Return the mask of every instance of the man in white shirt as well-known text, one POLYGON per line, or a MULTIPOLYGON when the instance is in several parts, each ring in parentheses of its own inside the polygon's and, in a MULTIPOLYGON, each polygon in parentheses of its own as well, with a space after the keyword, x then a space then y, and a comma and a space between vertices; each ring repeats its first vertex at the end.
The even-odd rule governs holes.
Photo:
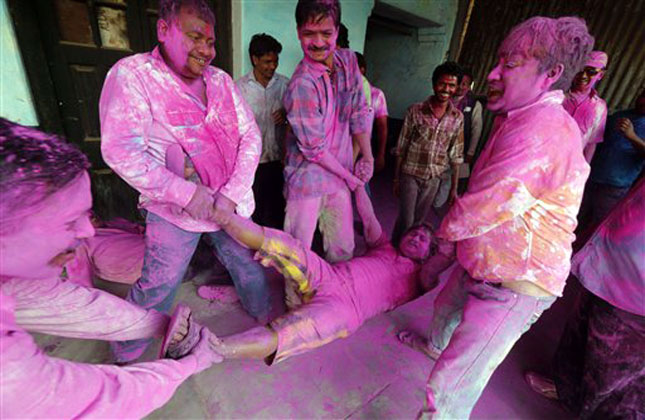
POLYGON ((249 53, 253 68, 249 73, 237 80, 237 84, 244 98, 253 110, 253 114, 262 134, 262 152, 253 187, 256 204, 256 209, 253 215, 253 220, 260 225, 283 229, 285 202, 282 191, 284 182, 283 171, 284 146, 286 126, 286 115, 281 101, 286 90, 289 78, 275 72, 279 64, 279 55, 283 46, 272 36, 263 33, 254 35, 251 40, 249 48, 249 53))

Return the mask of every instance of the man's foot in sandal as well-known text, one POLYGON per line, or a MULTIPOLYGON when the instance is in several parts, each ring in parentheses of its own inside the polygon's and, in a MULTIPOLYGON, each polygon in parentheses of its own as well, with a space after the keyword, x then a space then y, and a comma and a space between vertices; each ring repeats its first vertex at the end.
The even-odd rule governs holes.
POLYGON ((411 331, 407 330, 403 330, 398 333, 397 337, 399 341, 407 346, 424 354, 431 359, 436 361, 441 354, 441 350, 437 348, 427 339, 411 331))

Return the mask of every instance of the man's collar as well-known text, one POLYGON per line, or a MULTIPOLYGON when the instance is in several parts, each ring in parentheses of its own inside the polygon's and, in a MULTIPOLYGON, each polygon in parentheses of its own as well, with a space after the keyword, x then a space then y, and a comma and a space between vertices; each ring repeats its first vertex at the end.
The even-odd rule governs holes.
MULTIPOLYGON (((451 100, 450 99, 447 103, 447 107, 444 115, 447 114, 455 115, 458 111, 457 107, 453 104, 451 100)), ((426 110, 434 115, 432 111, 432 109, 431 100, 434 95, 430 95, 424 102, 422 106, 426 110)))
MULTIPOLYGON (((331 76, 332 70, 328 68, 325 64, 315 61, 310 58, 305 54, 305 55, 302 61, 310 73, 317 77, 319 77, 326 73, 331 76)), ((337 60, 336 49, 333 53, 333 66, 335 67, 337 64, 337 60)))
POLYGON ((564 100, 564 95, 563 91, 558 89, 558 90, 547 91, 541 95, 538 99, 531 103, 507 112, 506 115, 510 117, 518 113, 523 112, 528 109, 538 105, 557 104, 561 104, 564 100))

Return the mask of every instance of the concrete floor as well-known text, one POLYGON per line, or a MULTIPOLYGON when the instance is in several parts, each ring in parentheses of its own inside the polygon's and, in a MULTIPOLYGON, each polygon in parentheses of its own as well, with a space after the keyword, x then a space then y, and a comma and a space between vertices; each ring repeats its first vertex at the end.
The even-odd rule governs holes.
MULTIPOLYGON (((427 331, 433 308, 434 291, 388 313, 371 319, 354 335, 270 367, 259 361, 226 361, 186 381, 166 405, 151 414, 148 418, 221 418, 225 419, 260 418, 413 418, 422 404, 425 382, 433 364, 429 359, 401 344, 395 339, 395 333, 402 329, 411 329, 423 334, 427 331)), ((569 309, 566 293, 515 346, 508 357, 496 371, 475 408, 472 417, 476 419, 548 419, 573 418, 556 404, 534 394, 523 381, 523 372, 527 368, 546 372, 569 309)), ((254 322, 237 303, 227 304, 203 301, 196 294, 196 287, 191 281, 182 285, 178 298, 192 307, 197 319, 219 335, 227 335, 254 326, 254 322)), ((38 341, 52 355, 80 361, 99 363, 109 360, 107 343, 64 339, 38 335, 38 341)), ((391 194, 391 173, 375 177, 372 183, 375 208, 384 227, 390 232, 396 216, 396 201, 391 194)), ((145 358, 153 358, 157 350, 151 347, 145 358)))

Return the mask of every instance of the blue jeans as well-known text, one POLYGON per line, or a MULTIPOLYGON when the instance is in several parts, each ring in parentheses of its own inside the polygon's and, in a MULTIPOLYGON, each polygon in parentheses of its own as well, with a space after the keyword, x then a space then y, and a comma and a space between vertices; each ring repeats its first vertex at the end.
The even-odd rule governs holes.
MULTIPOLYGON (((146 309, 154 309, 161 312, 169 312, 187 268, 202 234, 197 232, 189 232, 179 228, 161 217, 149 212, 146 219, 145 251, 142 276, 129 291, 126 300, 146 309)), ((207 232, 217 257, 230 273, 243 307, 253 316, 263 323, 267 320, 270 309, 270 297, 268 280, 264 269, 253 257, 253 251, 240 245, 224 231, 207 232)), ((112 350, 119 363, 138 359, 153 339, 141 339, 112 343, 112 350)))
POLYGON ((437 324, 433 328, 433 341, 436 346, 441 347, 446 344, 431 373, 426 388, 426 402, 420 414, 422 418, 430 417, 434 419, 464 419, 469 417, 472 410, 493 373, 519 339, 539 317, 555 301, 556 297, 540 298, 519 294, 511 290, 488 283, 472 279, 465 271, 461 271, 461 278, 456 275, 449 280, 447 295, 452 297, 443 300, 443 305, 456 305, 452 308, 439 307, 435 309, 446 324, 446 334, 438 334, 437 324), (466 297, 460 298, 458 290, 460 285, 466 297), (445 344, 446 335, 448 340, 445 344))

